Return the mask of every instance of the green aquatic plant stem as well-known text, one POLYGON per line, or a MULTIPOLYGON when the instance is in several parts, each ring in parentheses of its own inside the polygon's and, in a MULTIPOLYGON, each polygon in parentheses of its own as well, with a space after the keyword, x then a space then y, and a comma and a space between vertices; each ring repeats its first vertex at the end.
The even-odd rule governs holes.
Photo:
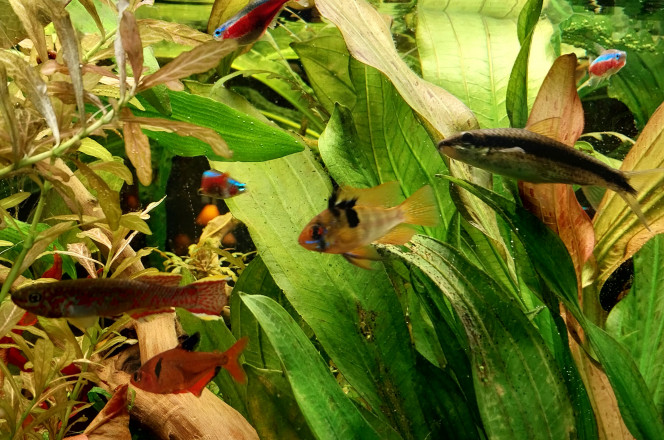
POLYGON ((31 226, 27 236, 24 241, 22 251, 14 262, 10 271, 0 291, 0 303, 4 300, 16 278, 20 275, 19 271, 28 252, 31 249, 38 234, 37 227, 41 219, 46 200, 46 196, 51 188, 51 184, 48 182, 44 182, 34 214, 31 226))
POLYGON ((90 58, 104 45, 117 33, 117 28, 113 30, 108 32, 105 36, 101 38, 99 42, 86 53, 82 58, 82 62, 83 64, 87 63, 90 58))

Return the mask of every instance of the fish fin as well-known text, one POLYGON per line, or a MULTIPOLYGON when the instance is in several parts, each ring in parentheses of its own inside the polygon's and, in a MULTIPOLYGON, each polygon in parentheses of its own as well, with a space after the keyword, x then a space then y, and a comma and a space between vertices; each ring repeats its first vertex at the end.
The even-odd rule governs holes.
POLYGON ((434 191, 430 185, 426 185, 415 192, 399 206, 405 218, 404 223, 426 226, 437 226, 440 222, 440 215, 437 208, 434 191))
POLYGON ((416 232, 411 226, 405 224, 401 224, 393 228, 386 234, 382 237, 374 242, 376 243, 387 244, 401 245, 408 242, 416 232))
POLYGON ((350 263, 354 265, 363 269, 372 270, 375 268, 372 264, 373 260, 357 258, 346 253, 341 255, 350 263))
POLYGON ((170 274, 161 273, 154 275, 144 275, 136 278, 137 281, 165 286, 178 287, 181 280, 181 275, 177 274, 170 274))
POLYGON ((215 377, 219 370, 218 368, 214 368, 202 375, 201 375, 200 379, 190 386, 186 391, 190 392, 198 397, 202 394, 203 389, 205 389, 206 385, 215 377))
POLYGON ((663 173, 664 173, 664 168, 654 168, 652 169, 643 170, 625 171, 620 171, 626 176, 631 179, 630 180, 636 177, 636 178, 644 176, 649 176, 650 174, 663 173))
POLYGON ((197 281, 187 286, 196 290, 196 304, 191 306, 186 306, 187 310, 193 313, 203 313, 211 315, 218 315, 222 313, 223 309, 228 303, 228 297, 226 294, 227 279, 219 279, 203 280, 197 281))
POLYGON ((374 187, 361 189, 357 188, 345 187, 341 188, 338 195, 338 200, 343 200, 356 199, 356 206, 395 207, 402 198, 402 195, 399 183, 396 181, 390 181, 374 187))
POLYGON ((532 124, 527 124, 525 128, 530 131, 534 133, 542 135, 555 140, 559 140, 559 130, 561 118, 559 117, 552 117, 550 118, 543 119, 532 124))
POLYGON ((234 380, 240 383, 246 383, 246 374, 238 360, 241 353, 248 342, 248 338, 246 336, 241 338, 232 346, 227 351, 223 352, 226 357, 226 362, 223 366, 230 374, 234 380))
POLYGON ((371 246, 364 246, 352 250, 343 254, 342 254, 344 258, 352 264, 353 264, 364 269, 373 269, 373 266, 371 265, 371 261, 378 261, 382 259, 375 249, 371 246))
POLYGON ((179 345, 180 348, 187 351, 193 351, 200 340, 200 334, 199 332, 195 332, 195 333, 191 335, 181 342, 179 345))
POLYGON ((618 193, 632 210, 637 216, 646 229, 650 232, 652 232, 644 215, 639 205, 638 201, 634 195, 622 191, 618 193))

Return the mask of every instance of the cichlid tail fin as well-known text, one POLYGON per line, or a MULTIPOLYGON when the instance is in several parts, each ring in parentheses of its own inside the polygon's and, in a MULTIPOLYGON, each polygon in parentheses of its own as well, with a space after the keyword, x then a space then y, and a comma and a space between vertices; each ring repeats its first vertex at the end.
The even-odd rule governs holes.
POLYGON ((199 313, 211 315, 220 315, 225 307, 228 303, 228 296, 226 292, 227 279, 214 279, 198 281, 186 286, 195 290, 196 297, 196 304, 184 307, 192 313, 199 313))
POLYGON ((440 215, 437 208, 434 192, 430 185, 426 185, 415 192, 399 206, 405 217, 404 223, 425 226, 437 226, 440 222, 440 215))
POLYGON ((223 356, 225 363, 221 366, 228 371, 235 381, 242 383, 246 383, 246 374, 239 362, 239 357, 248 342, 248 338, 245 336, 238 340, 236 343, 223 353, 223 356))
POLYGON ((644 215, 635 196, 631 194, 627 193, 623 191, 618 192, 618 193, 637 216, 641 222, 645 227, 648 231, 652 232, 644 215))

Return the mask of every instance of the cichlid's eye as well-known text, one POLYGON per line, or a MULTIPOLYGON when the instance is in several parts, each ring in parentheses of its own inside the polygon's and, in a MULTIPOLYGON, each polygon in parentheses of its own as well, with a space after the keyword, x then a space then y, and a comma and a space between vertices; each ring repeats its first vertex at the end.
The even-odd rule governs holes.
POLYGON ((311 227, 311 236, 312 240, 318 241, 321 239, 325 232, 325 228, 324 228, 320 225, 316 224, 311 227))
POLYGON ((473 134, 468 132, 464 132, 461 136, 461 139, 464 144, 474 144, 475 138, 473 134))
POLYGON ((41 294, 36 292, 32 292, 34 293, 29 294, 28 299, 29 303, 39 303, 41 300, 41 294))

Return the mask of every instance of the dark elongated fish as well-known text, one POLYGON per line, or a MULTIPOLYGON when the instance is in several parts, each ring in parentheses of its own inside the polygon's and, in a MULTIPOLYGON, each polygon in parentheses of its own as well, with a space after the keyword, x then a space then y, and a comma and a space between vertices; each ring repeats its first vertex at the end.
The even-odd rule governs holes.
POLYGON ((168 311, 170 307, 183 307, 194 313, 219 315, 227 303, 225 291, 226 281, 222 279, 204 280, 184 286, 178 286, 180 277, 176 275, 152 275, 133 279, 82 279, 33 284, 19 289, 11 294, 12 301, 20 307, 37 315, 53 318, 80 318, 102 316, 113 317, 128 311, 135 318, 149 314, 168 311))
MULTIPOLYGON (((627 172, 612 168, 602 162, 547 136, 525 129, 501 128, 473 130, 459 133, 440 142, 437 147, 441 153, 471 165, 498 174, 533 183, 558 183, 597 186, 610 189, 619 194, 632 209, 647 228, 647 223, 635 197, 637 192, 629 182, 629 177, 645 172, 627 172)), ((646 173, 660 170, 647 170, 646 173)))

